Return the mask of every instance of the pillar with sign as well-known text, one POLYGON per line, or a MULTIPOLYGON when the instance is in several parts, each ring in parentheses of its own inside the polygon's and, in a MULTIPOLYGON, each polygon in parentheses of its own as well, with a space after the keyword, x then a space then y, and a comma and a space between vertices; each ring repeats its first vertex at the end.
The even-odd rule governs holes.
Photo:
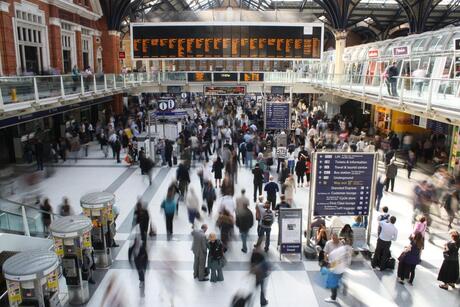
POLYGON ((112 259, 110 247, 111 247, 115 234, 116 234, 114 221, 113 206, 115 202, 115 198, 114 194, 106 192, 95 192, 84 195, 80 200, 80 203, 83 210, 83 214, 89 218, 90 218, 93 227, 91 233, 91 239, 94 250, 96 265, 99 268, 106 268, 112 264, 112 259))
POLYGON ((89 299, 89 291, 88 282, 89 274, 84 275, 83 271, 89 272, 91 268, 84 268, 84 257, 92 257, 92 247, 91 236, 92 222, 88 217, 81 215, 77 216, 67 216, 54 220, 50 227, 51 234, 55 243, 55 252, 60 257, 63 269, 63 274, 67 282, 70 304, 85 304, 89 299))
POLYGON ((50 251, 44 250, 33 250, 19 253, 7 259, 2 266, 2 270, 7 286, 9 305, 10 307, 25 306, 34 306, 43 307, 47 306, 54 307, 58 307, 62 306, 59 296, 59 282, 58 278, 59 272, 59 260, 56 254, 50 251))

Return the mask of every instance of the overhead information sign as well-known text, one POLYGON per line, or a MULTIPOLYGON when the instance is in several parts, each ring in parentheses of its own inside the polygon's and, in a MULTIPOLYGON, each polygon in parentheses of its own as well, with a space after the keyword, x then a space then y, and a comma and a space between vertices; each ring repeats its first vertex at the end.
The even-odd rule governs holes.
POLYGON ((204 89, 204 94, 207 95, 245 95, 246 91, 246 90, 245 86, 205 86, 204 89))
POLYGON ((188 81, 189 82, 211 82, 212 80, 212 73, 198 72, 194 72, 196 73, 187 73, 188 81))
POLYGON ((240 73, 240 81, 243 82, 260 82, 264 81, 264 74, 262 73, 240 73))
POLYGON ((289 103, 277 102, 266 102, 265 105, 265 129, 270 130, 283 130, 290 129, 291 126, 290 121, 291 118, 290 105, 289 103))
POLYGON ((133 58, 142 59, 168 58, 172 59, 221 58, 259 59, 276 58, 280 60, 307 59, 320 59, 323 41, 323 23, 294 23, 290 24, 272 23, 242 23, 238 24, 220 23, 179 23, 131 23, 132 46, 133 58))
POLYGON ((368 215, 373 199, 373 190, 375 185, 376 159, 376 154, 372 153, 314 153, 314 161, 313 194, 314 216, 345 216, 368 215))

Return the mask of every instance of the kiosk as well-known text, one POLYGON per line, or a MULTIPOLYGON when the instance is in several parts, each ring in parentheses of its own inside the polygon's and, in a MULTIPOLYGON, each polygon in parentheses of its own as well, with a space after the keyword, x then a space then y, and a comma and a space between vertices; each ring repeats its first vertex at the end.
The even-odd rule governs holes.
POLYGON ((51 251, 45 250, 33 250, 19 253, 11 257, 4 262, 2 269, 7 284, 9 304, 10 307, 25 306, 34 306, 43 307, 47 306, 54 307, 58 307, 62 306, 59 296, 59 285, 58 280, 59 260, 56 254, 51 251))
POLYGON ((96 266, 99 268, 106 268, 112 264, 112 259, 110 247, 112 246, 113 239, 115 235, 114 215, 113 214, 112 207, 115 202, 115 198, 114 194, 106 192, 95 192, 84 195, 81 199, 80 202, 84 215, 90 218, 93 226, 91 233, 91 240, 93 245, 96 258, 96 266))
MULTIPOLYGON (((85 250, 92 248, 91 237, 92 222, 88 217, 80 215, 81 216, 68 216, 54 220, 50 227, 50 231, 53 237, 55 244, 55 252, 61 259, 63 271, 67 283, 69 296, 69 302, 72 304, 85 304, 89 299, 89 290, 87 277, 83 276, 82 271, 84 263, 85 250)), ((91 268, 85 268, 85 271, 89 271, 91 268)), ((90 250, 86 252, 92 252, 90 250)))

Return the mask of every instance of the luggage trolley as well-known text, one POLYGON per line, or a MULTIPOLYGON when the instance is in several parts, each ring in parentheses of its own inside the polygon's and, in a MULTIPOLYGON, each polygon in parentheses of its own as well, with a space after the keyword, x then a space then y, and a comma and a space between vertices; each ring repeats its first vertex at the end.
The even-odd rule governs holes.
POLYGON ((7 284, 9 304, 10 307, 27 306, 34 306, 43 307, 47 306, 54 307, 58 307, 62 306, 59 296, 59 281, 58 283, 59 260, 56 254, 51 251, 45 250, 33 250, 19 253, 11 257, 5 261, 2 268, 4 277, 7 284))
POLYGON ((112 259, 110 247, 112 246, 113 239, 115 235, 114 215, 113 214, 112 207, 115 202, 115 195, 107 192, 95 192, 84 195, 80 200, 81 207, 83 208, 83 214, 91 219, 93 227, 91 233, 91 238, 96 260, 96 266, 99 268, 106 268, 112 264, 112 259))
MULTIPOLYGON (((50 231, 55 243, 55 252, 60 258, 62 264, 63 272, 67 282, 69 297, 70 304, 85 304, 89 299, 89 293, 88 280, 83 275, 82 271, 84 263, 84 253, 90 253, 92 249, 91 235, 92 223, 88 217, 80 215, 78 216, 68 216, 54 220, 50 227, 50 231)), ((90 268, 86 268, 88 271, 90 268)))

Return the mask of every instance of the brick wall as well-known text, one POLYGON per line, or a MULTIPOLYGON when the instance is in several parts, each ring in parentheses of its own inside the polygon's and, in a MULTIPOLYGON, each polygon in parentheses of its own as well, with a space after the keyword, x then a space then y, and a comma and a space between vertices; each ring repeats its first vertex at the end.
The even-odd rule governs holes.
MULTIPOLYGON (((59 24, 60 20, 74 23, 95 30, 102 35, 98 38, 93 34, 93 51, 94 69, 97 68, 97 49, 102 47, 103 71, 108 72, 118 72, 121 70, 118 58, 119 44, 119 36, 115 35, 109 35, 107 29, 105 21, 103 18, 96 21, 85 18, 75 13, 69 12, 39 0, 24 0, 30 3, 38 5, 39 9, 43 11, 45 16, 45 23, 48 29, 48 38, 49 46, 44 47, 48 48, 49 56, 49 66, 55 68, 62 72, 63 68, 61 29, 59 24), (50 17, 54 19, 50 25, 50 17)), ((15 15, 15 8, 14 3, 21 3, 21 0, 0 0, 9 4, 9 12, 0 11, 0 60, 2 64, 2 69, 3 75, 16 75, 18 70, 16 58, 17 57, 14 39, 13 19, 15 15)), ((81 35, 81 31, 75 31, 77 65, 83 70, 82 44, 81 35)), ((92 10, 89 0, 88 5, 84 8, 92 10)), ((80 5, 81 1, 77 0, 73 3, 80 5)))

